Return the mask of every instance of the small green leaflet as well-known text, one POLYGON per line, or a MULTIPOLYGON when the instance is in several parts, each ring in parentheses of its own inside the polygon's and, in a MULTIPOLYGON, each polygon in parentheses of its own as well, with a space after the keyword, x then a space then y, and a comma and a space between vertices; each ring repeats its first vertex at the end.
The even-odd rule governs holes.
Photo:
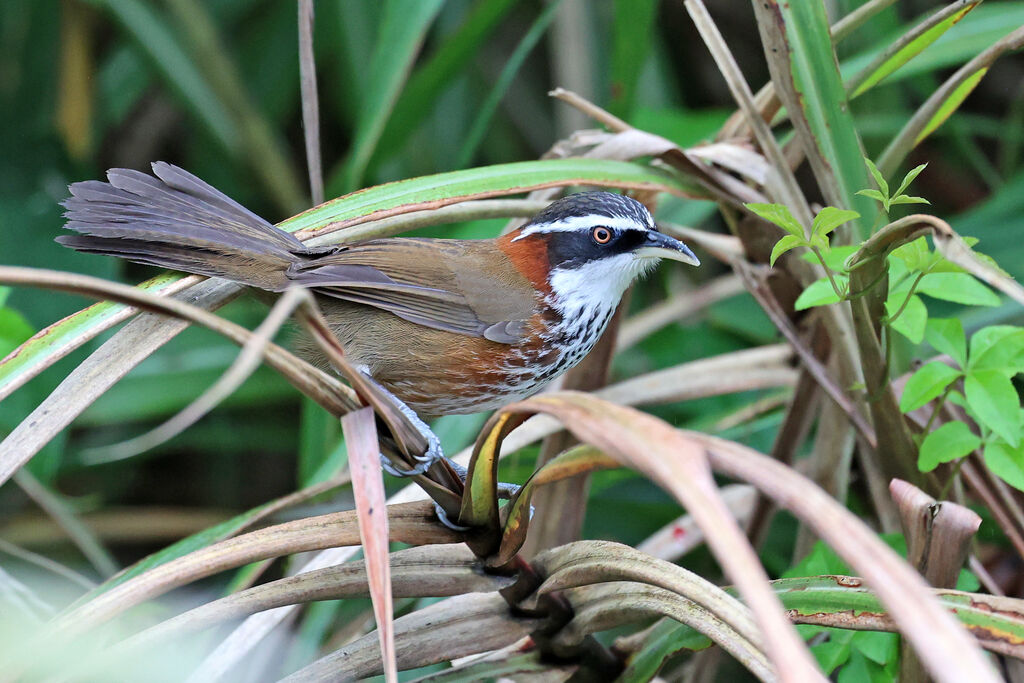
MULTIPOLYGON (((840 298, 835 291, 827 278, 823 278, 809 285, 799 296, 794 305, 795 310, 804 310, 813 307, 836 303, 840 301, 840 298)), ((845 286, 845 279, 837 275, 837 283, 841 288, 845 286)))
POLYGON ((1014 449, 1004 442, 993 442, 986 445, 983 456, 986 464, 992 472, 1017 489, 1024 491, 1024 452, 1020 449, 1014 449))
POLYGON ((855 211, 842 209, 830 206, 826 206, 815 216, 812 226, 812 234, 816 236, 826 236, 836 229, 837 227, 860 217, 859 213, 855 211))
POLYGON ((994 325, 982 329, 973 334, 970 341, 970 357, 969 366, 970 370, 997 370, 1010 377, 1024 370, 1024 328, 1008 325, 994 325))
POLYGON ((787 234, 780 239, 775 245, 770 256, 770 265, 773 266, 778 258, 785 253, 797 247, 807 244, 803 237, 798 237, 793 235, 787 234))
POLYGON ((923 472, 928 472, 934 469, 941 463, 949 462, 965 456, 981 446, 981 439, 970 431, 969 427, 963 422, 949 422, 941 426, 927 435, 921 445, 918 461, 918 468, 923 472))
POLYGON ((964 385, 967 404, 971 411, 977 419, 1016 449, 1020 442, 1021 414, 1020 399, 1010 379, 997 370, 977 370, 967 375, 964 385))
POLYGON ((962 368, 967 366, 967 347, 965 335, 961 321, 956 319, 931 318, 926 325, 925 338, 929 344, 939 352, 948 355, 962 368))
POLYGON ((900 410, 905 413, 918 409, 942 394, 951 383, 961 376, 961 372, 939 361, 934 361, 923 366, 909 378, 904 388, 900 401, 900 410))
POLYGON ((965 305, 978 306, 998 306, 1001 302, 999 296, 969 273, 942 272, 940 273, 929 273, 924 276, 918 286, 918 291, 931 297, 965 305))
POLYGON ((804 229, 795 218, 790 211, 785 205, 774 203, 749 203, 744 205, 752 212, 763 219, 776 225, 795 237, 805 240, 806 236, 804 229))

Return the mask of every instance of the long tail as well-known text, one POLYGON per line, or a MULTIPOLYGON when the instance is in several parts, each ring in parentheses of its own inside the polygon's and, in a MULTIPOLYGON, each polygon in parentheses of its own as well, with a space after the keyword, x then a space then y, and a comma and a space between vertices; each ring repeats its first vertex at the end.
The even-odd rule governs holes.
POLYGON ((86 181, 72 184, 69 188, 72 196, 64 201, 66 228, 81 234, 57 237, 57 242, 79 251, 112 255, 138 262, 203 275, 228 278, 245 284, 273 291, 283 290, 289 283, 285 273, 289 266, 302 258, 307 249, 295 237, 275 227, 192 174, 165 162, 155 162, 152 166, 155 177, 134 170, 112 169, 107 172, 108 182, 86 181))

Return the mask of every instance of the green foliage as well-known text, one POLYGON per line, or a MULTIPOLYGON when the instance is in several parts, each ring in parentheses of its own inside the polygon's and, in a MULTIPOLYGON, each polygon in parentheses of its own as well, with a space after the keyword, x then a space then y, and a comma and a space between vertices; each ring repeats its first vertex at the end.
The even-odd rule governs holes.
POLYGON ((904 412, 908 412, 918 409, 936 398, 943 393, 950 384, 961 377, 962 373, 940 361, 935 361, 925 365, 912 376, 906 384, 900 402, 900 409, 904 412))
MULTIPOLYGON (((824 672, 831 677, 838 669, 837 681, 856 683, 880 681, 890 682, 896 680, 899 664, 899 635, 892 633, 864 631, 855 631, 826 627, 805 625, 797 627, 805 639, 812 643, 811 650, 824 672)), ((849 575, 850 569, 831 548, 818 541, 806 556, 785 573, 784 578, 826 575, 849 575)), ((978 585, 975 577, 967 571, 962 570, 956 586, 961 590, 976 590, 978 585)), ((905 556, 906 549, 903 537, 897 534, 882 537, 896 550, 905 556)))
POLYGON ((950 422, 942 425, 926 435, 921 444, 918 463, 919 468, 925 472, 933 470, 939 464, 952 461, 967 455, 976 449, 981 445, 981 439, 973 433, 967 425, 961 422, 950 422))
POLYGON ((10 287, 0 287, 0 358, 3 358, 31 336, 34 332, 33 328, 23 315, 13 308, 4 305, 10 292, 10 287))
POLYGON ((859 190, 856 194, 874 199, 882 205, 884 211, 887 215, 893 205, 908 204, 930 204, 926 199, 914 196, 909 196, 903 193, 918 175, 926 168, 928 164, 922 164, 916 167, 906 174, 895 193, 890 194, 889 185, 873 162, 865 157, 865 161, 878 189, 867 189, 859 190))
MULTIPOLYGON (((1011 379, 1024 369, 1024 329, 1005 324, 980 328, 970 339, 970 354, 962 324, 957 319, 929 319, 928 309, 920 295, 965 306, 998 307, 1001 299, 986 285, 930 248, 923 235, 890 251, 886 258, 888 280, 883 325, 919 345, 925 340, 938 352, 947 354, 956 366, 937 361, 926 363, 911 375, 900 398, 900 410, 907 414, 937 400, 930 422, 919 442, 918 468, 927 473, 941 464, 955 461, 983 447, 992 471, 1019 489, 1024 465, 1022 442, 1024 410, 1011 379), (963 397, 962 405, 980 429, 980 436, 964 423, 950 422, 931 429, 942 406, 950 396, 963 397)), ((857 247, 832 247, 828 235, 838 226, 856 217, 856 213, 825 206, 814 219, 809 237, 785 206, 777 204, 748 204, 749 210, 787 232, 775 245, 770 259, 773 266, 780 255, 801 246, 809 251, 803 256, 820 264, 828 275, 805 288, 795 303, 796 310, 833 304, 850 298, 848 260, 857 247)), ((885 216, 894 205, 929 203, 924 199, 904 193, 928 164, 920 164, 905 175, 894 193, 873 162, 864 159, 879 189, 858 192, 877 200, 885 216)), ((971 247, 977 240, 966 240, 971 247)))
POLYGON ((1024 328, 1007 325, 988 326, 975 332, 970 339, 969 349, 961 322, 956 319, 933 319, 928 321, 925 337, 934 350, 950 356, 955 368, 937 360, 920 368, 908 379, 899 407, 906 413, 915 410, 938 398, 936 412, 949 396, 964 397, 960 403, 981 429, 981 437, 975 436, 964 423, 949 423, 924 436, 918 463, 925 472, 940 463, 956 460, 983 446, 986 460, 993 471, 1013 486, 1021 488, 1024 483, 1020 475, 1024 466, 1024 452, 1021 448, 1021 427, 1024 416, 1019 397, 1010 379, 1024 370, 1024 328), (962 381, 962 393, 957 390, 962 381))

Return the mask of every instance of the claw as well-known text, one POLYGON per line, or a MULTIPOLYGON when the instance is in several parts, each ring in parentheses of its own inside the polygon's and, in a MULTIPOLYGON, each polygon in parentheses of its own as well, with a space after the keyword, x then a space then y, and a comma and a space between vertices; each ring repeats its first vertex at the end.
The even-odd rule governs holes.
POLYGON ((407 470, 400 469, 394 466, 385 456, 381 455, 382 470, 393 476, 403 478, 425 474, 434 464, 445 458, 439 440, 425 424, 421 426, 426 430, 423 434, 428 442, 428 447, 424 455, 414 457, 415 466, 407 470))
POLYGON ((413 458, 418 463, 415 467, 405 470, 395 467, 387 457, 382 454, 380 457, 382 470, 392 476, 400 478, 406 478, 425 474, 434 463, 433 460, 413 458))
POLYGON ((470 530, 470 527, 456 524, 451 521, 441 506, 435 502, 434 505, 436 515, 441 523, 448 528, 458 532, 462 532, 470 530))

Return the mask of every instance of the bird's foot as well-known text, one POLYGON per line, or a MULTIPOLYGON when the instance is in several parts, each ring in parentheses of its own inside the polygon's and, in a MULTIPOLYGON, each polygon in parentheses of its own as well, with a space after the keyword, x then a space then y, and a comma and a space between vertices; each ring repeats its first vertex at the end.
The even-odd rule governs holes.
MULTIPOLYGON (((392 461, 384 455, 380 455, 382 470, 392 476, 403 478, 423 475, 435 464, 445 459, 461 481, 465 484, 468 474, 467 468, 449 459, 445 456, 439 439, 430 427, 407 405, 368 374, 364 373, 368 379, 376 384, 392 400, 394 404, 425 439, 428 445, 423 455, 413 456, 414 466, 408 469, 397 468, 392 461)), ((452 522, 443 509, 435 503, 436 514, 443 525, 455 531, 466 531, 470 528, 452 522)), ((509 499, 519 491, 520 485, 498 482, 497 493, 500 499, 509 499)))
POLYGON ((425 474, 433 465, 445 458, 439 439, 425 422, 412 409, 374 378, 366 371, 361 369, 363 376, 389 398, 394 405, 420 434, 427 443, 427 447, 423 455, 411 456, 415 465, 406 470, 398 467, 388 458, 382 454, 380 455, 382 469, 390 475, 401 478, 411 477, 425 474))
POLYGON ((428 442, 428 448, 421 456, 412 456, 415 464, 412 468, 402 469, 395 467, 388 457, 380 454, 382 470, 393 476, 403 478, 425 474, 434 464, 446 458, 441 447, 440 441, 424 423, 425 432, 421 432, 428 442))

